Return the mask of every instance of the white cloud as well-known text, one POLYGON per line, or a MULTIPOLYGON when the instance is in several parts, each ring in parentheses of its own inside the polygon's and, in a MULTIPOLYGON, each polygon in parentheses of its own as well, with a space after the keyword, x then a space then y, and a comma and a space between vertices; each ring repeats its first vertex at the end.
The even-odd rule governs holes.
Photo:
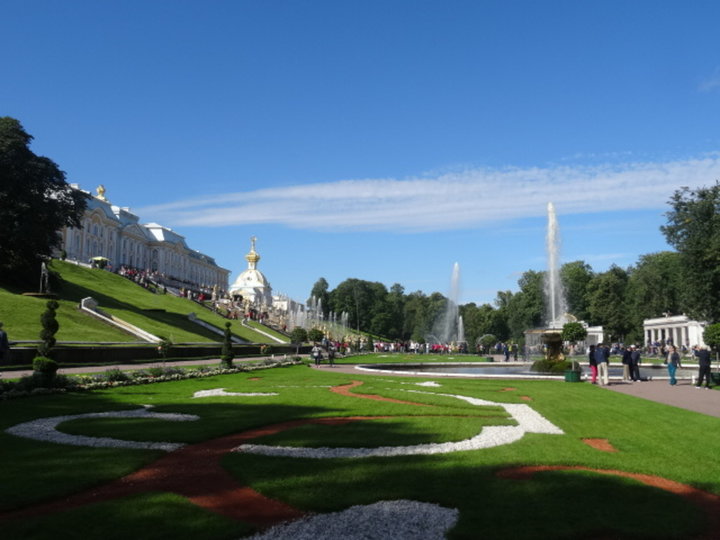
POLYGON ((720 68, 717 68, 712 76, 704 81, 700 84, 699 89, 702 92, 710 92, 715 90, 720 89, 720 68))
POLYGON ((579 214, 610 210, 663 208, 675 190, 682 186, 696 187, 710 184, 720 177, 720 154, 714 154, 684 161, 613 164, 579 167, 565 166, 542 168, 469 169, 461 172, 443 173, 431 178, 349 180, 263 189, 181 201, 138 209, 140 214, 173 226, 220 226, 270 223, 311 230, 388 230, 413 232, 470 228, 517 218, 545 215, 547 202, 553 201, 559 214, 579 214))

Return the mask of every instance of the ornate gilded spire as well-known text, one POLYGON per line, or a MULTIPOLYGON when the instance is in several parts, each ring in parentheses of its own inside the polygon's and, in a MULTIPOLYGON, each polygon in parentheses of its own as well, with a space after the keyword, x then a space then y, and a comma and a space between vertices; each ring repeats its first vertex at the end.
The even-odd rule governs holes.
POLYGON ((105 189, 104 185, 100 184, 96 189, 97 194, 97 198, 103 201, 107 202, 107 200, 105 196, 104 195, 106 190, 105 189))
POLYGON ((249 264, 249 269, 254 269, 257 263, 261 258, 259 254, 255 250, 255 244, 257 239, 255 236, 251 236, 251 249, 249 253, 245 257, 249 264))

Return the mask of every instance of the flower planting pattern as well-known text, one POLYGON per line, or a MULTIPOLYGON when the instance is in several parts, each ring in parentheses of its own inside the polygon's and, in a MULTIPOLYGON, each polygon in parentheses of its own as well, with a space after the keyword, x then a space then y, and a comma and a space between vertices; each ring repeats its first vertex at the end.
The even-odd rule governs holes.
POLYGON ((122 411, 100 412, 42 418, 16 425, 6 429, 7 433, 21 437, 47 442, 77 446, 163 450, 167 452, 171 452, 182 447, 184 443, 130 441, 104 437, 96 437, 66 434, 57 430, 57 426, 61 423, 77 419, 96 418, 147 418, 171 421, 192 421, 199 420, 198 416, 194 415, 170 413, 158 413, 150 411, 151 406, 146 406, 140 409, 122 411))
POLYGON ((257 393, 259 392, 251 393, 228 392, 223 388, 216 389, 199 391, 194 393, 193 398, 215 397, 220 396, 237 396, 242 397, 265 396, 276 396, 280 394, 274 392, 268 393, 257 393))
POLYGON ((519 440, 527 433, 555 434, 560 435, 563 431, 527 405, 521 404, 498 403, 462 395, 431 393, 413 390, 406 390, 415 393, 437 395, 459 399, 476 406, 501 406, 517 422, 517 426, 485 426, 478 435, 466 440, 454 442, 421 444, 408 446, 386 446, 371 448, 353 448, 341 447, 335 448, 321 447, 315 448, 293 447, 246 444, 241 445, 234 451, 274 456, 321 459, 338 458, 392 457, 397 456, 437 454, 484 449, 513 443, 519 440))
POLYGON ((342 538, 346 540, 363 540, 373 538, 391 538, 395 540, 443 539, 448 531, 456 524, 459 516, 459 510, 445 508, 435 504, 400 499, 391 501, 381 501, 373 504, 353 506, 343 511, 311 516, 289 523, 278 525, 264 532, 251 537, 250 540, 315 540, 319 538, 342 538))

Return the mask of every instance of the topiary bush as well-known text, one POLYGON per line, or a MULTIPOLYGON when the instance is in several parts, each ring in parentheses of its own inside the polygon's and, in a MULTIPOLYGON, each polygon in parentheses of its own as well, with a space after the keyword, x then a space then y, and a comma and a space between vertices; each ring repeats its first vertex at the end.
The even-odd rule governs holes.
POLYGON ((225 326, 223 343, 221 353, 221 366, 228 369, 233 367, 233 363, 234 355, 232 347, 232 341, 231 324, 230 322, 226 322, 225 326))
POLYGON ((39 356, 44 357, 50 357, 52 349, 56 342, 55 335, 59 329, 59 324, 56 318, 56 311, 59 306, 58 302, 54 300, 51 300, 46 303, 46 309, 41 316, 41 321, 42 329, 40 335, 42 342, 38 349, 39 356))

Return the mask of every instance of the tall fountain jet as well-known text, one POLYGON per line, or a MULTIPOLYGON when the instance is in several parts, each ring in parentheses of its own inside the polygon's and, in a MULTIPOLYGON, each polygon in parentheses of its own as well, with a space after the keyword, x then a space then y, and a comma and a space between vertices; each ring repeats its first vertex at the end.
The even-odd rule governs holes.
POLYGON ((564 292, 560 277, 559 257, 560 245, 560 240, 559 229, 554 206, 550 201, 547 206, 548 216, 548 222, 546 242, 548 265, 547 272, 545 278, 546 320, 548 328, 561 328, 566 321, 567 306, 565 301, 564 292))
POLYGON ((460 268, 458 263, 456 262, 453 267, 449 294, 445 311, 439 319, 435 322, 434 329, 434 338, 441 343, 449 343, 455 341, 459 341, 458 321, 459 313, 458 305, 460 293, 460 268))

